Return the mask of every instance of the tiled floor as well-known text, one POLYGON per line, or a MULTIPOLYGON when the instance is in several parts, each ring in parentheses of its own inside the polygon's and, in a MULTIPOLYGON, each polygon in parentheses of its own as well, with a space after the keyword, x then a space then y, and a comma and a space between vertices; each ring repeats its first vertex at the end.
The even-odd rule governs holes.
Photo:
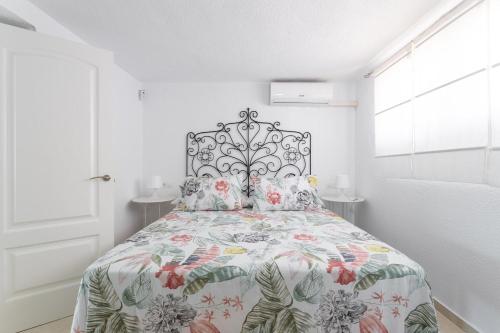
MULTIPOLYGON (((24 331, 22 333, 70 333, 70 329, 72 317, 68 317, 63 319, 56 321, 24 331)), ((438 311, 438 318, 440 329, 440 333, 464 333, 463 331, 445 317, 440 313, 438 311)))
POLYGON ((33 328, 28 330, 22 331, 22 333, 70 333, 71 326, 72 320, 72 316, 70 316, 50 323, 33 328))
POLYGON ((438 310, 437 315, 438 313, 438 320, 440 331, 440 333, 465 333, 464 331, 457 326, 447 318, 440 312, 438 310))

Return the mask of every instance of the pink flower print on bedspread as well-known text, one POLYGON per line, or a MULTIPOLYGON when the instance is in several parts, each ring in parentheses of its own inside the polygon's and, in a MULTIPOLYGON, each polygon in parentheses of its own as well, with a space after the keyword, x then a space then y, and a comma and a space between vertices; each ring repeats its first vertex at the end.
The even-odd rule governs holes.
POLYGON ((336 276, 335 282, 345 286, 356 281, 356 270, 367 262, 369 258, 368 252, 359 246, 352 244, 348 244, 348 246, 344 245, 338 245, 337 248, 340 253, 339 257, 330 259, 327 269, 327 273, 330 273, 336 276))
POLYGON ((176 289, 184 284, 185 280, 184 278, 185 274, 194 269, 212 261, 218 257, 220 253, 220 249, 218 245, 214 245, 208 249, 203 247, 197 248, 189 257, 180 264, 177 262, 170 262, 161 267, 159 271, 154 276, 161 281, 163 288, 176 289))
POLYGON ((205 311, 203 316, 210 324, 211 322, 214 318, 214 311, 206 310, 205 311))
POLYGON ((273 205, 277 205, 281 203, 281 195, 279 192, 275 191, 268 191, 266 194, 267 202, 273 205))
POLYGON ((342 285, 347 285, 355 281, 356 281, 356 272, 348 269, 343 266, 339 269, 338 273, 338 277, 336 281, 336 283, 338 283, 342 285))
POLYGON ((203 295, 201 301, 201 302, 206 304, 211 305, 215 304, 215 297, 210 293, 206 295, 203 295))
POLYGON ((204 310, 203 314, 200 316, 211 323, 218 316, 222 316, 226 320, 230 319, 235 312, 239 312, 244 310, 244 305, 243 301, 239 295, 235 295, 234 297, 227 296, 227 295, 219 299, 214 295, 209 293, 202 296, 200 305, 194 307, 196 307, 204 310))
POLYGON ((179 235, 174 235, 169 239, 178 245, 183 246, 187 245, 193 238, 191 235, 187 234, 177 234, 179 235))
POLYGON ((301 233, 302 234, 296 234, 294 235, 294 239, 301 241, 315 241, 317 239, 314 235, 301 233))
POLYGON ((220 298, 210 292, 201 296, 200 303, 192 305, 198 314, 197 318, 190 324, 190 333, 220 333, 219 329, 215 326, 215 322, 220 319, 227 320, 231 320, 233 314, 243 311, 244 313, 244 306, 243 301, 239 295, 232 297, 226 295, 220 298))
POLYGON ((196 220, 193 220, 189 215, 185 215, 179 214, 176 212, 171 212, 166 215, 163 218, 168 221, 179 221, 189 223, 194 223, 192 222, 196 220))
POLYGON ((190 331, 190 333, 220 333, 219 329, 213 324, 209 321, 205 319, 197 319, 191 323, 189 327, 190 331))
POLYGON ((360 319, 359 323, 360 333, 375 333, 373 332, 382 333, 388 333, 388 331, 384 324, 381 321, 381 315, 377 313, 374 313, 370 311, 367 311, 360 319))
POLYGON ((172 264, 168 264, 161 267, 160 271, 156 272, 155 277, 160 280, 164 288, 172 289, 176 289, 179 287, 184 285, 184 276, 175 271, 180 267, 176 262, 172 264))
POLYGON ((218 180, 217 182, 216 180, 215 187, 216 191, 220 193, 224 198, 227 198, 229 189, 229 185, 228 181, 224 180, 218 180))
POLYGON ((234 211, 234 213, 240 216, 244 221, 249 222, 259 221, 263 221, 267 219, 267 216, 264 214, 257 212, 253 211, 249 211, 239 210, 238 211, 234 211))

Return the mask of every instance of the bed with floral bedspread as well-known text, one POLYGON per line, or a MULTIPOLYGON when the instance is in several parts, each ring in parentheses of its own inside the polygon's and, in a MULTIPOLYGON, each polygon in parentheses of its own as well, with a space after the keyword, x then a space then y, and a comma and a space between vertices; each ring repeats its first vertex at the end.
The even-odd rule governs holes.
POLYGON ((233 332, 356 332, 427 333, 438 332, 435 311, 423 269, 406 256, 327 210, 258 212, 241 210, 237 211, 187 212, 175 211, 145 228, 101 257, 85 271, 80 288, 71 332, 189 332, 194 333, 233 332))

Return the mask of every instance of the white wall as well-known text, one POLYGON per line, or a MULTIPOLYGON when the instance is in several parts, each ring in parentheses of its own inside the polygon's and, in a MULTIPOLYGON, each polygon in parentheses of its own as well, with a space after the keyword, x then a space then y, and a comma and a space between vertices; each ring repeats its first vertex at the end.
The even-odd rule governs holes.
POLYGON ((114 178, 116 179, 114 200, 115 214, 115 243, 121 242, 141 228, 142 215, 139 207, 130 205, 130 200, 141 193, 141 181, 143 170, 143 106, 137 95, 138 90, 142 88, 142 83, 120 68, 115 65, 113 77, 113 111, 114 115, 113 130, 114 178))
MULTIPOLYGON (((129 206, 130 199, 140 194, 140 180, 142 176, 142 103, 137 100, 137 90, 142 88, 142 83, 137 80, 118 66, 114 66, 112 82, 113 86, 113 135, 114 158, 115 162, 113 175, 116 179, 114 204, 115 208, 115 243, 121 242, 141 227, 141 219, 138 215, 137 207, 133 208, 129 206)), ((1 6, 35 26, 38 32, 85 44, 88 44, 31 3, 25 0, 0 0, 1 6)))
MULTIPOLYGON (((383 240, 394 246, 421 264, 426 269, 434 296, 452 310, 483 332, 497 332, 500 325, 500 230, 500 189, 485 185, 419 180, 411 179, 411 163, 410 156, 374 158, 374 120, 373 81, 363 79, 358 84, 357 90, 359 105, 356 114, 356 165, 357 193, 367 198, 367 202, 359 206, 356 219, 358 225, 383 240)), ((452 166, 454 162, 453 157, 446 157, 452 166)))
MULTIPOLYGON (((323 185, 334 181, 335 176, 340 173, 347 173, 354 177, 354 108, 310 107, 296 107, 270 106, 268 102, 269 83, 160 83, 145 84, 146 92, 144 122, 144 179, 148 179, 152 175, 162 175, 168 184, 175 187, 180 184, 185 174, 185 143, 187 131, 214 130, 218 122, 238 121, 238 112, 248 107, 259 111, 259 119, 269 121, 280 121, 283 129, 310 131, 312 135, 312 172, 318 175, 323 185)), ((355 96, 355 85, 338 83, 333 86, 336 100, 353 100, 355 96)))

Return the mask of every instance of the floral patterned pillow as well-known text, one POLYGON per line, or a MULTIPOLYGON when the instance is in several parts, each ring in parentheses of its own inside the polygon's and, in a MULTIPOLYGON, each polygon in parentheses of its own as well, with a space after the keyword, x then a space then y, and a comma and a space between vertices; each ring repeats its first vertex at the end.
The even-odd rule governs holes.
POLYGON ((253 200, 254 204, 254 210, 300 210, 320 208, 323 204, 318 194, 317 187, 317 177, 313 176, 294 176, 282 178, 252 178, 252 182, 254 186, 253 200))
POLYGON ((242 208, 241 184, 237 176, 231 176, 229 177, 219 177, 215 178, 209 177, 186 177, 184 184, 181 188, 182 196, 182 201, 180 205, 184 210, 192 211, 205 210, 237 210, 242 208))

